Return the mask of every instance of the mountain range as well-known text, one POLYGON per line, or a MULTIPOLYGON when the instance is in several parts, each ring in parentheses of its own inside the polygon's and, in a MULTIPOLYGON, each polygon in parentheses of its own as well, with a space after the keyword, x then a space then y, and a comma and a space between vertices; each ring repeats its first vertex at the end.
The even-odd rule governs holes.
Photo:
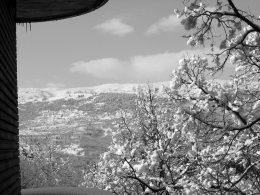
MULTIPOLYGON (((18 102, 20 137, 20 145, 24 147, 30 145, 36 140, 44 140, 48 139, 51 144, 59 147, 60 152, 66 155, 82 157, 96 161, 101 153, 105 152, 111 141, 111 132, 115 126, 115 121, 120 118, 120 110, 127 110, 132 108, 140 88, 147 86, 147 84, 107 84, 99 86, 89 87, 71 88, 67 89, 63 88, 20 88, 18 91, 18 102)), ((162 93, 165 87, 169 87, 169 82, 151 83, 150 85, 159 89, 162 93)))

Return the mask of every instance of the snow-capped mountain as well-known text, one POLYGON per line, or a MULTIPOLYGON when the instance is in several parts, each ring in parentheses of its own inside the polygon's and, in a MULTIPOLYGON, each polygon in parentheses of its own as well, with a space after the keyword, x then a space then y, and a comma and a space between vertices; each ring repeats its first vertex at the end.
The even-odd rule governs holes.
MULTIPOLYGON (((137 93, 139 88, 142 87, 146 86, 148 84, 120 84, 117 83, 113 84, 107 84, 91 87, 67 88, 69 89, 59 88, 19 88, 18 94, 19 100, 18 98, 19 103, 34 102, 51 101, 61 99, 68 99, 87 98, 95 94, 106 93, 124 93, 133 94, 137 93)), ((154 87, 160 88, 167 87, 169 86, 169 82, 159 82, 150 84, 154 87)))

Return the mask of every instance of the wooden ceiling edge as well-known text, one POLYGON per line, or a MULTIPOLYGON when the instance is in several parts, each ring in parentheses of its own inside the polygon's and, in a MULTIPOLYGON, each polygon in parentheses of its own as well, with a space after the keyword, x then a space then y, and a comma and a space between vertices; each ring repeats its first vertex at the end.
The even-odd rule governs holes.
POLYGON ((87 8, 81 9, 74 12, 72 12, 65 14, 61 14, 56 16, 38 17, 39 18, 35 17, 33 19, 25 18, 16 18, 16 23, 28 23, 43 22, 54 21, 66 19, 75 17, 86 14, 93 11, 98 9, 107 3, 110 0, 104 0, 103 2, 98 5, 98 6, 91 9, 87 8))

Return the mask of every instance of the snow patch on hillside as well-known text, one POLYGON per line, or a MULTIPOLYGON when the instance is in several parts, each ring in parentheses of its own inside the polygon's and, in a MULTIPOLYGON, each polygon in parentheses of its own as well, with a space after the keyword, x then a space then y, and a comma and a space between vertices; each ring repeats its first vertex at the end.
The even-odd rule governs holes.
POLYGON ((62 149, 61 152, 72 155, 79 156, 85 156, 85 153, 83 148, 79 147, 79 145, 77 144, 72 144, 67 147, 62 149))

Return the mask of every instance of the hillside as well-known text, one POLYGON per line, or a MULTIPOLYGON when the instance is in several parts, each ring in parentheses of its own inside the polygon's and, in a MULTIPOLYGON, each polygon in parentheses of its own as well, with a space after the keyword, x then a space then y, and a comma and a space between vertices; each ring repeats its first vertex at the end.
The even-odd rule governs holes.
MULTIPOLYGON (((21 145, 27 146, 32 140, 48 138, 54 144, 59 146, 61 152, 67 155, 82 157, 92 160, 97 160, 100 154, 104 152, 111 141, 111 131, 114 127, 114 121, 120 117, 120 110, 127 110, 132 108, 139 88, 145 85, 131 84, 108 84, 94 87, 82 88, 60 89, 47 88, 43 89, 27 89, 25 88, 19 89, 19 122, 21 145)), ((153 85, 162 89, 169 83, 157 83, 153 85)))

